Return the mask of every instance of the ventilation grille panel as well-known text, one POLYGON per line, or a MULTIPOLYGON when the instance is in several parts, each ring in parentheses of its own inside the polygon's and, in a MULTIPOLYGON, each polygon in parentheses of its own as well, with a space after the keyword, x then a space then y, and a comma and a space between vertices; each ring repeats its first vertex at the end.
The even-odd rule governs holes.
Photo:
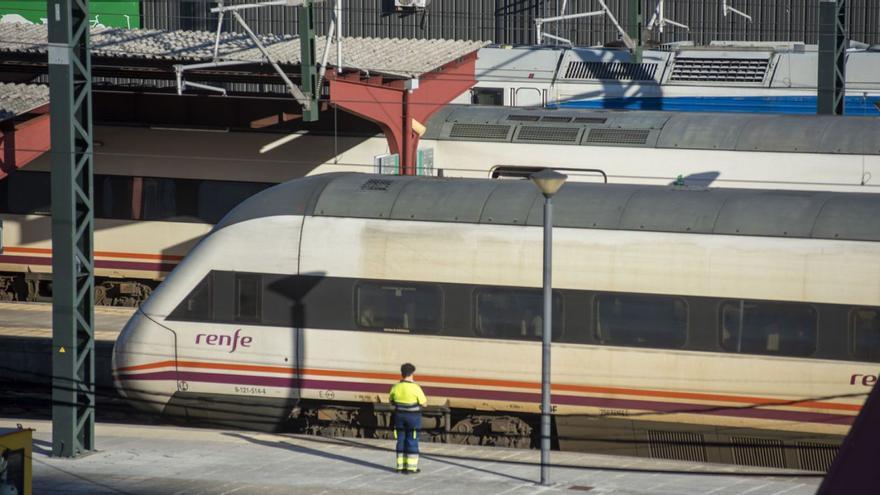
POLYGON ((831 465, 839 450, 839 445, 813 442, 796 442, 800 468, 804 470, 827 472, 831 465))
POLYGON ((650 454, 652 458, 659 458, 698 462, 707 462, 707 455, 703 437, 701 434, 689 432, 668 432, 664 431, 648 430, 647 435, 649 443, 650 454))
POLYGON ((553 123, 568 123, 572 121, 572 117, 551 116, 546 116, 541 119, 542 122, 553 123))
POLYGON ((732 456, 735 464, 741 465, 766 467, 785 468, 785 458, 783 442, 779 440, 750 437, 733 436, 731 439, 732 456))
POLYGON ((589 124, 604 124, 608 121, 606 118, 590 117, 578 117, 574 119, 574 123, 589 124))
POLYGON ((739 59, 717 58, 676 58, 674 64, 670 81, 720 82, 759 83, 763 82, 769 63, 769 59, 739 59))
POLYGON ((370 179, 363 184, 360 189, 364 191, 387 191, 390 186, 391 186, 392 182, 391 180, 381 179, 370 179))
POLYGON ((581 128, 563 127, 521 126, 516 139, 521 141, 558 142, 564 142, 573 143, 577 142, 579 132, 581 128))
POLYGON ((592 128, 588 135, 587 142, 592 143, 629 144, 646 144, 650 131, 645 129, 616 129, 592 128))
POLYGON ((506 140, 511 126, 503 125, 477 124, 455 123, 450 133, 450 137, 455 138, 473 139, 502 141, 506 140))
POLYGON ((526 122, 535 122, 539 121, 541 117, 537 115, 508 115, 507 120, 511 121, 526 122))
POLYGON ((570 62, 566 69, 565 78, 574 79, 624 80, 653 80, 656 72, 657 64, 651 63, 643 63, 639 64, 633 63, 607 62, 570 62))

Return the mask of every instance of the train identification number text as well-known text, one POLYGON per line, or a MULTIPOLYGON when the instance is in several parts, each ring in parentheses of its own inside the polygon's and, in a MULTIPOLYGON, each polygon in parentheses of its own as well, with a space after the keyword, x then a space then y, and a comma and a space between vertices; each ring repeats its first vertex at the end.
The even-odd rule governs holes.
POLYGON ((234 388, 236 393, 244 394, 261 395, 266 395, 267 393, 266 388, 261 387, 247 386, 235 386, 234 388))

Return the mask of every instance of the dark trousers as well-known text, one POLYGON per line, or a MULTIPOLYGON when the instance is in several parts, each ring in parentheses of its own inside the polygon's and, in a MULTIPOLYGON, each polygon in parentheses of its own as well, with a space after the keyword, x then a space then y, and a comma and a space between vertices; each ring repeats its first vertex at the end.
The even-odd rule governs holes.
POLYGON ((396 412, 394 416, 394 430, 397 441, 396 452, 399 454, 419 454, 418 435, 421 425, 421 412, 396 412))

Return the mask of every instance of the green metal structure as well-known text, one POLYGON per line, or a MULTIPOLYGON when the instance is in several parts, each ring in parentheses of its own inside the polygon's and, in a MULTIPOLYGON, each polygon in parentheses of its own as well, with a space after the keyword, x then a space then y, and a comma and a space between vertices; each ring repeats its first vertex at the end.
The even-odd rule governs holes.
POLYGON ((304 105, 302 119, 305 123, 319 120, 319 106, 318 101, 320 97, 318 83, 318 73, 316 66, 315 30, 313 1, 306 0, 298 9, 298 30, 300 38, 301 58, 301 91, 310 101, 308 108, 304 105))
POLYGON ((818 113, 826 115, 843 115, 845 104, 845 86, 846 50, 848 43, 847 20, 847 0, 822 0, 819 5, 818 88, 818 113))
POLYGON ((633 50, 634 60, 635 63, 642 63, 643 42, 644 30, 643 5, 642 0, 629 0, 629 7, 627 12, 628 18, 627 26, 628 26, 629 35, 636 44, 633 50))
POLYGON ((93 194, 93 154, 91 74, 88 5, 88 0, 51 0, 48 4, 49 73, 51 110, 51 142, 53 277, 53 378, 52 382, 53 456, 74 457, 95 448, 94 429, 95 398, 94 333, 93 194))

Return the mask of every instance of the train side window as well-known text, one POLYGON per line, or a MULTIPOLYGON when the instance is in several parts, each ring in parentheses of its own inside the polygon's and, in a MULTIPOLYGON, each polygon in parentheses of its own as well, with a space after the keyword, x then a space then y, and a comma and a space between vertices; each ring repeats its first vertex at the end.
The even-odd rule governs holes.
MULTIPOLYGON (((543 333, 543 292, 538 289, 480 289, 476 290, 475 319, 475 332, 482 337, 518 340, 541 340, 543 333)), ((552 340, 558 340, 563 332, 563 302, 561 294, 553 293, 553 319, 552 340)))
POLYGON ((213 272, 209 272, 204 278, 190 293, 168 317, 174 320, 212 321, 213 277, 213 272))
POLYGON ((595 297, 596 338, 603 343, 612 345, 674 349, 683 347, 687 339, 688 317, 688 305, 684 299, 673 297, 646 295, 634 295, 600 294, 595 297))
POLYGON ((477 87, 472 89, 472 104, 479 105, 504 106, 504 88, 489 88, 477 87))
POLYGON ((442 328, 442 292, 439 287, 428 285, 403 285, 390 282, 386 284, 362 282, 356 286, 356 321, 359 327, 392 331, 420 333, 437 333, 442 328))
POLYGON ((235 294, 235 321, 242 322, 261 322, 261 292, 262 284, 261 275, 257 274, 248 274, 236 273, 234 278, 235 294))
POLYGON ((12 173, 6 178, 8 195, 6 201, 6 212, 16 214, 28 214, 47 215, 51 214, 51 185, 49 172, 35 172, 19 170, 12 173))
POLYGON ((818 322, 816 310, 811 305, 792 303, 783 303, 731 300, 722 303, 720 312, 721 324, 721 344, 724 349, 733 352, 755 354, 770 354, 790 356, 810 356, 816 351, 817 327, 818 322))
POLYGON ((94 178, 94 212, 96 218, 119 219, 124 219, 128 220, 132 219, 132 178, 127 176, 101 175, 96 175, 94 178))
POLYGON ((198 222, 198 180, 184 179, 156 178, 146 177, 143 180, 142 199, 142 220, 187 221, 198 222))
POLYGON ((851 341, 851 351, 854 358, 864 361, 880 362, 880 310, 867 308, 861 308, 852 310, 850 315, 851 341))

